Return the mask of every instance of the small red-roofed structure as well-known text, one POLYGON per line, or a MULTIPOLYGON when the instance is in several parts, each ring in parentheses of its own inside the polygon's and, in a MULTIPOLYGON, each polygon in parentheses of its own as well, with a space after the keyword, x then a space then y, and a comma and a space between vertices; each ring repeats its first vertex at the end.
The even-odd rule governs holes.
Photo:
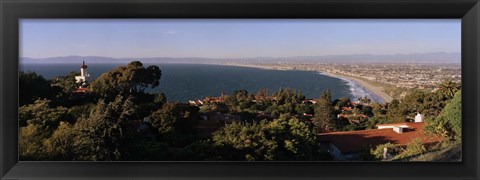
POLYGON ((358 160, 358 156, 360 152, 370 149, 382 144, 391 143, 401 146, 405 146, 413 140, 417 138, 420 139, 423 144, 428 145, 434 144, 442 141, 442 137, 432 136, 428 136, 423 132, 424 122, 415 123, 407 122, 406 123, 382 124, 377 125, 378 129, 365 130, 340 132, 325 133, 321 133, 317 136, 322 145, 327 147, 331 155, 337 160, 358 160))
POLYGON ((77 93, 88 93, 91 91, 87 88, 80 87, 74 92, 77 93))
POLYGON ((353 109, 349 107, 342 107, 342 109, 341 107, 342 111, 349 111, 347 112, 353 111, 353 109))

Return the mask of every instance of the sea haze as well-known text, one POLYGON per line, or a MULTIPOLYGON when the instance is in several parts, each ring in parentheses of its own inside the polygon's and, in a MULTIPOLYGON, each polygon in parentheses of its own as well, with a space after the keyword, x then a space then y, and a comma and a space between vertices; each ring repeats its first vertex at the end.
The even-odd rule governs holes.
MULTIPOLYGON (((232 94, 234 90, 244 89, 251 93, 255 93, 260 89, 267 88, 270 94, 280 88, 290 88, 299 90, 308 98, 318 98, 323 90, 328 88, 332 93, 332 98, 348 97, 352 100, 356 100, 356 98, 365 96, 369 97, 374 101, 383 102, 383 100, 352 81, 340 79, 309 71, 290 71, 272 70, 244 67, 225 66, 221 65, 193 64, 156 64, 162 71, 162 76, 159 87, 149 90, 152 92, 164 92, 169 101, 175 101, 186 102, 190 100, 202 99, 208 96, 220 96, 222 91, 228 94, 232 94)), ((65 75, 72 71, 80 72, 80 64, 20 64, 20 71, 32 71, 38 73, 48 79, 52 79, 56 76, 65 75)), ((88 64, 88 71, 91 76, 92 80, 96 78, 103 73, 109 71, 118 66, 123 64, 88 64)), ((144 64, 147 66, 152 64, 144 64)))

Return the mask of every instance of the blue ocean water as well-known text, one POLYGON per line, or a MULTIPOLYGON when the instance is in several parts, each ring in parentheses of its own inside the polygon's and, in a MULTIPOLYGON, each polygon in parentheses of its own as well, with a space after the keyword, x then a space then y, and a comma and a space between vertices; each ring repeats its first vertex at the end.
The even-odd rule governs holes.
MULTIPOLYGON (((162 76, 158 87, 148 91, 157 92, 164 92, 169 101, 174 101, 185 102, 189 100, 202 99, 207 96, 220 96, 222 91, 230 95, 235 90, 244 89, 252 93, 256 93, 259 89, 266 88, 271 93, 276 91, 280 88, 290 88, 299 90, 308 98, 318 98, 323 90, 328 88, 331 92, 334 99, 343 97, 347 97, 356 101, 358 97, 362 97, 366 96, 377 102, 384 102, 382 99, 354 82, 324 75, 316 72, 306 71, 291 71, 271 70, 254 68, 217 65, 197 64, 156 64, 162 71, 162 76)), ((33 71, 49 79, 62 75, 66 75, 72 71, 80 71, 80 64, 20 64, 19 71, 33 71)), ((92 78, 94 79, 117 66, 126 64, 88 64, 88 71, 92 78)), ((145 64, 146 67, 151 64, 145 64)))

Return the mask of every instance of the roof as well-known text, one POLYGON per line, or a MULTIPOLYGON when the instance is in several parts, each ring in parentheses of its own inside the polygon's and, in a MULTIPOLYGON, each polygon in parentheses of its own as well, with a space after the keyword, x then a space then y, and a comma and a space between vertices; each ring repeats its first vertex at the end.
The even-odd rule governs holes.
POLYGON ((91 91, 87 88, 83 88, 82 87, 78 88, 75 92, 76 93, 83 93, 91 91))
POLYGON ((369 117, 364 114, 361 114, 357 115, 357 116, 365 118, 367 118, 369 117))
POLYGON ((423 121, 418 123, 406 123, 388 124, 389 126, 398 125, 404 125, 409 126, 400 134, 391 129, 392 128, 382 129, 362 130, 358 131, 336 132, 319 134, 318 137, 321 142, 329 142, 335 145, 338 149, 344 153, 361 151, 367 149, 369 149, 381 144, 389 143, 400 145, 406 145, 416 138, 420 138, 424 144, 428 144, 436 142, 440 142, 442 139, 439 137, 433 136, 429 136, 425 135, 423 129, 424 125, 423 121))
POLYGON ((375 125, 378 127, 379 126, 410 126, 408 125, 416 126, 414 125, 418 123, 409 122, 405 122, 403 123, 399 123, 383 124, 379 124, 375 125))

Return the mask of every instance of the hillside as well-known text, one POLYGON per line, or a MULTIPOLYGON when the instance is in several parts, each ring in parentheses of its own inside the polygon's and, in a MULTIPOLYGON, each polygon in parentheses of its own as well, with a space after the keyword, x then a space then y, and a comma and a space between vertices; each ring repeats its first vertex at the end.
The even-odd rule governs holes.
POLYGON ((462 148, 461 144, 457 144, 442 149, 426 153, 418 156, 395 160, 398 161, 410 161, 414 162, 415 161, 446 161, 450 162, 457 161, 462 161, 462 148))

